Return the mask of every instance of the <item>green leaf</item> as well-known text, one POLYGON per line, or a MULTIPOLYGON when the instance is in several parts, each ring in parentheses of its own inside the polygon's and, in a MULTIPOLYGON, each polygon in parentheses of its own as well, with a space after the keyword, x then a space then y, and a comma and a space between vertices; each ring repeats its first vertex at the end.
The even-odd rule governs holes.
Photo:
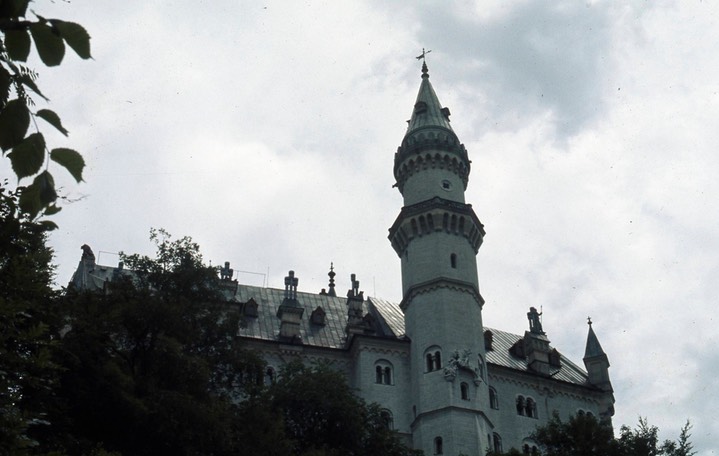
POLYGON ((52 27, 46 23, 41 22, 31 24, 30 29, 36 48, 41 59, 46 66, 58 66, 62 61, 64 56, 65 50, 64 42, 57 32, 52 27))
POLYGON ((50 155, 51 159, 66 168, 78 183, 82 181, 82 172, 85 166, 84 160, 80 154, 72 149, 62 148, 57 148, 52 150, 50 155))
POLYGON ((16 78, 18 82, 20 82, 30 88, 34 92, 40 96, 47 101, 50 100, 42 94, 39 88, 35 83, 31 76, 28 74, 22 74, 16 78))
POLYGON ((69 132, 62 126, 61 121, 58 115, 54 111, 47 109, 41 109, 35 114, 39 117, 45 120, 53 126, 64 135, 67 136, 69 132))
POLYGON ((0 17, 6 18, 13 17, 25 17, 27 8, 30 0, 6 0, 4 1, 0 1, 0 17))
POLYGON ((83 59, 87 59, 91 58, 90 47, 90 36, 87 32, 81 25, 76 23, 63 21, 55 19, 51 19, 50 21, 56 28, 60 35, 71 48, 83 59))
POLYGON ((37 176, 34 180, 33 185, 37 184, 39 187, 39 194, 42 205, 44 207, 54 202, 57 198, 57 194, 55 188, 54 180, 51 174, 46 170, 37 176))
POLYGON ((20 187, 19 190, 21 190, 19 201, 19 206, 21 211, 30 215, 30 218, 34 218, 42 209, 39 193, 39 187, 34 183, 26 187, 20 187))
POLYGON ((5 33, 5 45, 9 56, 12 60, 21 61, 26 61, 30 51, 31 40, 27 30, 22 29, 20 30, 7 30, 5 33))
POLYGON ((16 146, 13 149, 8 155, 11 161, 13 170, 19 179, 36 174, 42 166, 45 160, 45 144, 44 137, 39 133, 34 133, 26 138, 16 146))
POLYGON ((13 99, 6 104, 4 108, 0 111, 0 146, 3 151, 7 150, 17 145, 24 139, 28 129, 30 120, 29 111, 24 103, 18 99, 13 99))
MULTIPOLYGON (((43 230, 44 231, 52 231, 58 228, 57 224, 51 221, 47 220, 43 220, 39 222, 38 223, 43 230)), ((48 215, 46 210, 44 215, 48 215)))
POLYGON ((56 204, 52 204, 45 208, 44 215, 48 216, 53 215, 61 211, 63 209, 62 208, 55 205, 56 204))

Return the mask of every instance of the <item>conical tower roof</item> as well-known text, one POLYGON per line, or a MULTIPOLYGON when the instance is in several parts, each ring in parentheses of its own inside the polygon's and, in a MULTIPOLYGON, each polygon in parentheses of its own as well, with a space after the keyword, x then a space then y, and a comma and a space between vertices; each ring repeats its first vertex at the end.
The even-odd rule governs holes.
POLYGON ((412 167, 408 162, 413 160, 419 155, 428 153, 434 156, 439 152, 444 156, 448 156, 450 164, 461 170, 461 177, 466 189, 470 166, 470 162, 466 150, 451 127, 449 118, 450 112, 448 108, 442 106, 429 80, 429 75, 426 63, 422 63, 422 70, 421 83, 407 130, 401 144, 395 156, 395 167, 394 172, 398 188, 402 191, 405 174, 402 170, 403 164, 412 167))
POLYGON ((437 96, 430 82, 428 70, 426 63, 423 63, 422 70, 422 80, 407 131, 406 136, 420 130, 430 128, 434 129, 437 128, 446 129, 453 132, 449 118, 450 113, 448 108, 442 108, 437 96))
POLYGON ((586 345, 584 359, 601 356, 606 356, 596 335, 591 325, 591 319, 589 323, 589 328, 586 345))

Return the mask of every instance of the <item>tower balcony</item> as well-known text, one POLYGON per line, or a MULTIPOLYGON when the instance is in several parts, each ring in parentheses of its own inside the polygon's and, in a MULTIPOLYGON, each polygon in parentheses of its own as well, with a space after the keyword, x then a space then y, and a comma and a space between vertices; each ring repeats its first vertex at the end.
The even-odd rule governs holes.
POLYGON ((484 227, 477 217, 470 204, 459 203, 436 197, 429 200, 403 208, 389 231, 389 238, 396 253, 401 257, 407 247, 413 239, 437 232, 443 232, 464 237, 469 243, 476 254, 482 244, 485 233, 484 227))

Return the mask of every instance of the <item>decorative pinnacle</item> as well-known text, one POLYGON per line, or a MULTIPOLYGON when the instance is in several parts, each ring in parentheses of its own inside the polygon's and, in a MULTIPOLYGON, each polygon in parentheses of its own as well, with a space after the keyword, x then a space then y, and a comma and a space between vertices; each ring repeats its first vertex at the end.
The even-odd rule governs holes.
POLYGON ((427 78, 429 77, 428 73, 428 69, 426 63, 426 54, 430 53, 431 51, 432 50, 425 51, 424 47, 421 54, 418 57, 417 55, 416 59, 421 60, 423 60, 422 71, 422 78, 427 78))
POLYGON ((329 290, 328 295, 331 296, 336 296, 335 286, 335 282, 334 278, 336 275, 333 268, 333 264, 331 261, 330 272, 328 273, 329 279, 330 277, 329 284, 329 290))
POLYGON ((290 270, 288 274, 285 278, 285 299, 290 300, 296 300, 297 294, 298 278, 293 274, 295 274, 293 270, 290 270))

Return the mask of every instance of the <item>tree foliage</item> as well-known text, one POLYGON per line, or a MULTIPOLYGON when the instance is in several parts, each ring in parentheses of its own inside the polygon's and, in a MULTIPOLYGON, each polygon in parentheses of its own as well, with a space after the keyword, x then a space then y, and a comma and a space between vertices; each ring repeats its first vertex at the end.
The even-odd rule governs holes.
POLYGON ((165 231, 153 231, 158 253, 156 258, 134 255, 121 257, 133 274, 119 274, 108 284, 104 293, 69 292, 63 303, 68 329, 61 342, 60 362, 64 369, 58 394, 62 399, 55 416, 57 433, 51 437, 58 448, 65 448, 74 453, 86 453, 100 444, 106 449, 123 454, 150 455, 238 454, 239 449, 232 423, 237 419, 236 399, 252 389, 242 380, 249 378, 245 373, 260 371, 262 362, 249 352, 242 350, 236 337, 239 315, 225 300, 214 268, 204 265, 197 245, 188 237, 173 241, 165 231))
POLYGON ((18 224, 18 194, 2 188, 0 203, 1 228, 0 279, 5 286, 0 291, 0 455, 45 455, 84 454, 96 456, 147 455, 227 455, 246 454, 316 456, 355 455, 415 456, 422 453, 405 448, 396 433, 387 428, 387 418, 377 404, 366 404, 355 395, 341 374, 323 365, 309 367, 294 362, 284 367, 273 385, 263 384, 264 362, 243 347, 236 335, 240 314, 226 296, 226 284, 219 280, 216 269, 205 265, 196 243, 187 237, 174 240, 163 230, 153 230, 151 236, 157 247, 157 256, 121 255, 126 268, 118 271, 101 292, 68 289, 62 297, 51 290, 51 251, 45 247, 43 226, 23 216, 18 224))
POLYGON ((6 183, 0 183, 0 454, 24 455, 37 445, 36 433, 47 425, 49 405, 59 370, 51 358, 53 346, 52 330, 56 320, 51 305, 57 294, 50 288, 55 270, 51 265, 52 250, 45 245, 47 225, 33 222, 20 213, 18 192, 9 190, 6 183))
POLYGON ((68 132, 55 112, 48 109, 33 110, 35 104, 33 96, 49 101, 37 84, 38 74, 26 65, 33 43, 40 60, 47 66, 58 66, 63 60, 67 44, 82 59, 91 59, 89 34, 81 25, 57 19, 47 19, 34 12, 32 19, 28 17, 28 7, 30 0, 0 0, 0 147, 2 154, 8 158, 13 171, 19 182, 24 179, 33 179, 30 184, 20 186, 19 208, 33 219, 39 214, 51 215, 61 209, 54 204, 58 197, 53 176, 49 169, 50 162, 54 162, 67 170, 77 182, 81 182, 85 164, 81 155, 73 149, 63 148, 49 149, 44 136, 37 125, 40 118, 67 137, 68 132), (29 133, 31 119, 36 131, 29 133))
POLYGON ((308 367, 294 362, 286 366, 272 386, 263 384, 264 362, 243 348, 236 335, 240 315, 226 296, 216 269, 204 264, 197 245, 188 236, 174 240, 163 230, 152 230, 151 237, 157 245, 157 256, 120 255, 126 268, 107 283, 103 293, 69 291, 62 304, 68 327, 60 343, 58 362, 64 368, 57 394, 57 408, 52 415, 53 428, 46 438, 48 447, 79 454, 102 449, 124 455, 223 455, 246 454, 315 456, 366 455, 409 456, 419 454, 404 447, 395 433, 387 429, 379 406, 366 404, 353 394, 342 375, 325 366, 308 367))
POLYGON ((379 405, 366 403, 354 394, 343 375, 326 364, 306 365, 296 361, 283 366, 278 380, 261 394, 242 404, 243 417, 253 417, 244 422, 243 440, 258 446, 246 450, 253 454, 313 456, 366 455, 403 456, 422 455, 420 451, 410 449, 403 444, 396 432, 389 429, 387 417, 379 405), (272 436, 271 440, 265 437, 272 436))
POLYGON ((538 428, 531 437, 539 444, 544 456, 567 456, 580 454, 590 456, 691 456, 695 454, 690 439, 691 426, 688 421, 681 430, 680 435, 677 441, 666 440, 662 443, 658 440, 658 427, 649 425, 646 419, 640 418, 637 426, 633 429, 625 425, 620 428, 620 434, 618 438, 614 437, 612 427, 606 423, 601 422, 591 415, 577 415, 570 417, 566 423, 555 413, 550 421, 545 425, 538 428))

